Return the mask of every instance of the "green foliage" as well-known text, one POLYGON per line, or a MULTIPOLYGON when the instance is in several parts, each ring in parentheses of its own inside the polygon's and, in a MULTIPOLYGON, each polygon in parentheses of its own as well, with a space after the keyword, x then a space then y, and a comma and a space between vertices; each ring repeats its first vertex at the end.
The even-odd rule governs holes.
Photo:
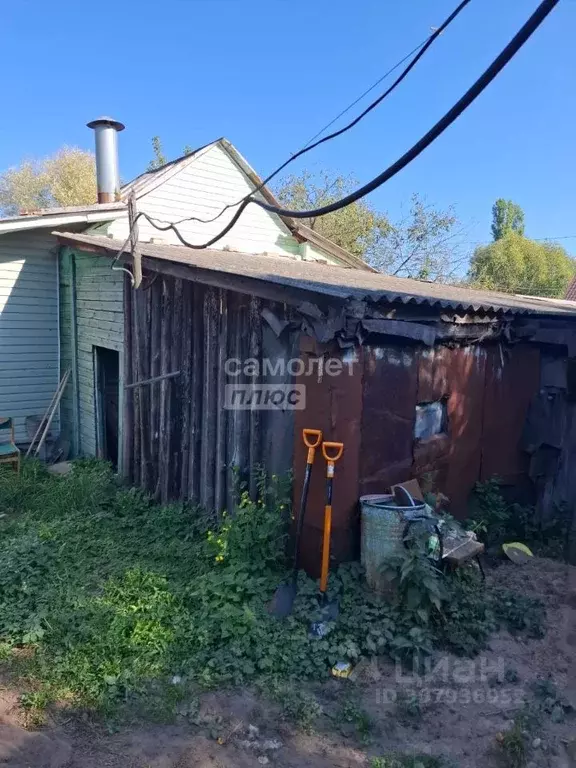
POLYGON ((413 722, 420 719, 422 716, 422 711, 421 698, 417 693, 411 692, 401 692, 396 701, 396 713, 399 720, 403 722, 413 722))
POLYGON ((541 679, 533 682, 531 688, 536 700, 534 705, 529 708, 528 714, 531 715, 536 722, 541 721, 543 715, 550 717, 553 722, 557 723, 564 722, 566 717, 573 716, 575 712, 574 708, 570 702, 563 696, 559 692, 556 685, 552 680, 546 679, 541 679))
POLYGON ((528 755, 528 747, 527 738, 524 733, 521 721, 515 721, 512 728, 500 734, 497 743, 499 747, 503 763, 508 768, 522 768, 526 763, 528 755))
POLYGON ((93 204, 97 198, 95 159, 93 154, 75 147, 64 146, 52 155, 39 160, 25 160, 18 166, 10 168, 0 175, 0 210, 5 215, 16 215, 21 212, 52 207, 93 204))
POLYGON ((524 214, 522 208, 510 200, 505 200, 501 198, 494 203, 492 211, 493 220, 491 228, 494 242, 500 239, 510 232, 514 232, 522 236, 524 235, 524 214))
POLYGON ((336 715, 336 721, 340 723, 345 727, 352 727, 355 735, 359 741, 365 744, 369 742, 375 724, 367 711, 353 698, 348 698, 343 703, 336 715))
POLYGON ((370 764, 370 768, 446 768, 453 764, 443 758, 424 754, 412 754, 391 753, 381 757, 372 758, 370 764))
POLYGON ((461 656, 473 656, 485 648, 489 637, 497 627, 489 592, 484 585, 465 569, 456 572, 447 584, 448 595, 442 615, 436 618, 434 629, 437 644, 449 651, 461 656))
POLYGON ((554 520, 544 527, 536 522, 535 509, 531 506, 507 502, 503 497, 501 480, 496 477, 485 482, 476 484, 469 516, 467 523, 469 528, 477 533, 478 537, 486 544, 487 551, 492 554, 498 553, 502 544, 506 542, 518 541, 527 544, 539 555, 561 557, 566 537, 567 520, 563 519, 554 520))
MULTIPOLYGON (((303 223, 351 253, 362 258, 366 257, 377 249, 379 244, 389 231, 389 225, 386 217, 375 212, 367 202, 360 201, 333 213, 314 219, 304 219, 303 223)), ((333 203, 356 188, 358 182, 352 177, 345 177, 321 171, 316 177, 305 170, 301 175, 288 177, 276 192, 281 205, 298 210, 312 209, 333 203)))
POLYGON ((574 259, 558 244, 550 242, 538 242, 525 238, 513 231, 509 231, 490 245, 478 247, 474 252, 471 260, 469 278, 473 287, 512 293, 563 298, 568 285, 576 270, 574 259))
POLYGON ((453 280, 457 275, 464 260, 460 250, 458 239, 463 232, 452 207, 445 210, 437 209, 415 193, 411 199, 406 213, 395 220, 389 222, 389 230, 377 244, 375 249, 367 255, 369 263, 382 272, 393 275, 431 281, 443 282, 453 280))
POLYGON ((433 615, 442 611, 442 605, 448 597, 445 585, 445 579, 442 573, 424 554, 420 548, 416 546, 402 552, 386 561, 383 568, 383 572, 394 591, 394 598, 396 606, 416 625, 428 625, 433 615))
POLYGON ((296 724, 303 730, 308 733, 312 732, 317 720, 323 713, 323 708, 313 694, 291 683, 284 682, 280 683, 273 677, 262 691, 282 706, 282 717, 296 724))
MULTIPOLYGON (((302 220, 305 224, 384 273, 430 280, 448 279, 456 267, 453 240, 459 233, 455 231, 458 223, 451 209, 445 211, 437 210, 417 195, 413 195, 407 213, 394 222, 364 201, 358 202, 325 216, 302 220)), ((290 176, 275 190, 280 202, 287 207, 298 210, 312 209, 333 203, 358 187, 356 178, 323 171, 315 175, 305 171, 297 176, 290 176)))
MULTIPOLYGON (((167 164, 169 161, 164 152, 161 139, 158 135, 152 138, 153 159, 149 163, 147 167, 147 171, 152 171, 157 170, 167 164)), ((182 156, 187 156, 193 153, 194 151, 190 145, 186 144, 182 151, 182 156)))
POLYGON ((492 610, 497 621, 501 622, 512 634, 525 633, 528 637, 539 638, 543 637, 545 633, 546 610, 543 604, 539 599, 506 590, 495 590, 491 595, 492 610))
MULTIPOLYGON (((410 550, 398 571, 399 599, 391 605, 368 588, 359 563, 345 564, 329 575, 328 596, 339 601, 340 615, 323 638, 310 637, 310 623, 320 618, 317 584, 302 573, 293 614, 282 622, 269 615, 268 606, 276 586, 288 576, 284 554, 287 517, 286 487, 280 479, 260 476, 258 497, 254 500, 243 494, 234 515, 225 515, 217 525, 190 504, 155 505, 139 490, 120 487, 107 463, 91 460, 76 463, 70 476, 53 477, 37 462, 24 462, 21 475, 0 470, 0 506, 6 516, 0 519, 0 661, 28 680, 30 711, 37 711, 40 702, 61 698, 113 714, 120 706, 147 709, 154 717, 167 718, 179 704, 189 687, 266 680, 268 689, 290 685, 290 681, 326 678, 335 662, 382 654, 407 661, 431 653, 434 646, 458 642, 462 652, 474 652, 489 628, 468 586, 444 577, 410 550), (174 675, 186 681, 186 686, 170 684, 174 675), (28 653, 10 653, 15 646, 27 648, 28 653)), ((281 696, 289 716, 308 724, 318 715, 313 702, 298 690, 281 696)), ((369 730, 366 722, 357 729, 369 730)))
POLYGON ((167 158, 164 154, 161 140, 159 136, 154 136, 152 139, 152 145, 154 157, 149 163, 147 169, 149 171, 157 170, 168 162, 167 158))

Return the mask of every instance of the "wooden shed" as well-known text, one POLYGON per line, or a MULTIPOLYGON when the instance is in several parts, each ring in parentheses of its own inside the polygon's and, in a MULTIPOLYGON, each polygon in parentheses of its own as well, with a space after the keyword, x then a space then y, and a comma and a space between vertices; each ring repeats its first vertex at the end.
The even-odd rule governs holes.
MULTIPOLYGON (((475 482, 497 474, 514 485, 531 485, 531 454, 522 440, 529 412, 545 388, 542 360, 566 360, 576 352, 576 303, 483 292, 284 258, 141 243, 144 284, 136 291, 125 276, 123 288, 106 273, 123 244, 105 237, 59 233, 64 252, 98 265, 89 289, 117 308, 118 319, 106 328, 78 315, 75 348, 75 423, 96 422, 96 453, 112 458, 103 435, 107 427, 106 374, 96 373, 96 396, 92 402, 85 400, 82 356, 110 344, 118 353, 116 396, 118 404, 117 461, 123 475, 164 501, 174 498, 190 499, 216 512, 230 506, 240 478, 254 491, 259 466, 278 473, 293 469, 297 494, 305 459, 300 437, 302 427, 321 428, 327 439, 343 441, 346 448, 335 477, 334 552, 339 561, 355 555, 359 495, 384 491, 393 483, 430 473, 437 487, 450 497, 454 514, 465 515, 468 495, 475 482), (267 402, 257 394, 278 389, 303 395, 293 401, 267 402), (249 393, 231 403, 230 390, 249 393)), ((318 561, 323 503, 322 471, 314 472, 303 552, 311 573, 318 561)))

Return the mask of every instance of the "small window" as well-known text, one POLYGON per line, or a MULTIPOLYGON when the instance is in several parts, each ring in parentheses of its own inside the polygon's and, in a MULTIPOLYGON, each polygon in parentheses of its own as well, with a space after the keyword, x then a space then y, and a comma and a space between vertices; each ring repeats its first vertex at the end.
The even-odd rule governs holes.
POLYGON ((420 440, 424 440, 447 431, 447 414, 446 403, 443 399, 435 402, 418 404, 416 407, 416 414, 414 432, 414 437, 420 440))

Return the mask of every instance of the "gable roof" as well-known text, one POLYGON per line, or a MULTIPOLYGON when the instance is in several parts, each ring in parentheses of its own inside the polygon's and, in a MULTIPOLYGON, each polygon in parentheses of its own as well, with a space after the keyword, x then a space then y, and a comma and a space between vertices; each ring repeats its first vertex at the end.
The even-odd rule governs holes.
MULTIPOLYGON (((189 279, 215 284, 225 278, 231 289, 258 294, 259 287, 264 291, 270 284, 326 296, 341 300, 354 299, 434 306, 466 312, 488 312, 501 314, 546 315, 576 317, 576 304, 569 301, 476 290, 465 287, 394 277, 362 270, 255 253, 248 258, 242 253, 209 249, 197 250, 179 246, 142 243, 140 249, 142 256, 150 262, 144 266, 161 272, 165 263, 167 272, 171 262, 190 268, 189 279), (235 287, 230 277, 237 278, 235 287)), ((79 234, 54 232, 61 243, 112 257, 119 253, 123 243, 108 238, 79 234)))
MULTIPOLYGON (((246 160, 228 139, 222 137, 191 152, 167 163, 159 168, 143 173, 122 188, 122 199, 127 202, 130 193, 134 192, 137 199, 151 192, 165 181, 191 164, 200 156, 215 146, 219 146, 241 170, 255 188, 261 187, 263 181, 246 160)), ((348 266, 374 272, 378 272, 361 259, 305 225, 298 220, 285 216, 278 216, 298 242, 304 242, 309 241, 348 266)), ((281 205, 268 187, 264 186, 258 193, 266 202, 277 206, 281 205)))
MULTIPOLYGON (((122 187, 120 201, 108 204, 94 204, 86 206, 72 206, 40 210, 29 215, 25 214, 0 220, 0 234, 9 232, 46 227, 52 228, 67 225, 110 221, 126 214, 128 198, 133 191, 138 199, 151 192, 174 175, 181 171, 214 146, 219 146, 241 170, 255 188, 262 186, 262 180, 246 160, 228 140, 222 137, 178 158, 168 162, 159 168, 144 172, 122 187)), ((297 220, 284 216, 278 216, 298 242, 310 242, 348 266, 372 272, 378 272, 359 257, 352 254, 297 220)), ((279 206, 279 202, 268 188, 264 186, 258 193, 267 203, 279 206)))

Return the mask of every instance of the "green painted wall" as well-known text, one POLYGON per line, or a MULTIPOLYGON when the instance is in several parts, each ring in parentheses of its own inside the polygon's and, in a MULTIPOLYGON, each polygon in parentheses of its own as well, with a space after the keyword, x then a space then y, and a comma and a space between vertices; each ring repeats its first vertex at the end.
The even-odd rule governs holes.
MULTIPOLYGON (((111 261, 103 257, 66 249, 61 255, 60 270, 60 319, 61 367, 63 371, 70 366, 73 372, 71 384, 67 388, 61 405, 62 423, 71 437, 72 455, 95 456, 98 452, 95 405, 94 346, 117 350, 120 354, 120 395, 122 400, 123 375, 122 370, 124 331, 123 310, 123 273, 111 270, 111 261)), ((120 401, 120 415, 123 405, 120 401)), ((122 422, 120 417, 120 436, 122 422)))

